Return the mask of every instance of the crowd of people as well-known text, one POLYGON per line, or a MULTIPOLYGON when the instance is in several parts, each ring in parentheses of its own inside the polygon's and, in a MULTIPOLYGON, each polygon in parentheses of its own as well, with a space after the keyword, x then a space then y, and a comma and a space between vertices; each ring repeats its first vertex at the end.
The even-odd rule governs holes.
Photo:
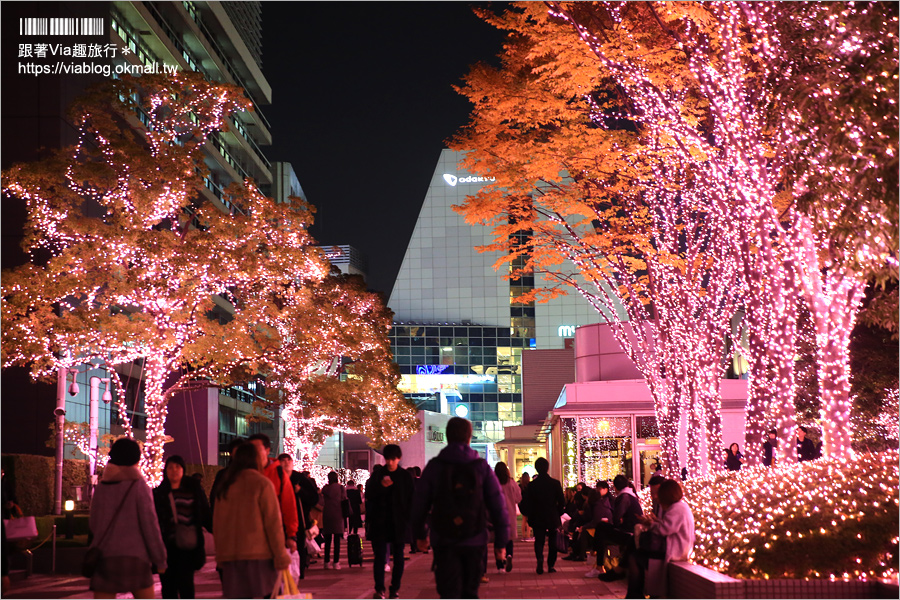
MULTIPOLYGON (((535 460, 535 476, 515 480, 506 464, 491 466, 471 447, 472 425, 466 419, 452 418, 446 428, 447 446, 422 469, 401 467, 401 447, 389 444, 383 448, 384 465, 375 466, 365 486, 341 482, 334 471, 320 491, 308 472, 295 472, 290 454, 272 458, 269 439, 261 433, 232 443, 230 464, 216 474, 208 501, 199 479, 186 474, 186 464, 180 456, 167 457, 161 484, 151 491, 138 470, 142 450, 134 440, 123 438, 115 442, 93 498, 90 523, 94 547, 101 553, 89 585, 99 599, 130 591, 136 598, 153 598, 153 574, 159 574, 163 598, 194 597, 194 574, 206 561, 205 540, 211 538, 224 598, 261 598, 271 595, 280 571, 300 563, 300 575, 320 558, 326 569, 340 569, 343 561, 362 564, 361 529, 372 548, 373 598, 399 598, 403 578, 405 550, 432 553, 436 588, 440 598, 475 598, 492 561, 499 574, 513 571, 513 540, 533 541, 535 574, 554 573, 560 551, 566 560, 589 562, 586 576, 608 581, 627 578, 629 598, 664 590, 666 561, 688 559, 694 543, 693 518, 677 481, 656 475, 649 481, 653 510, 645 516, 632 484, 623 474, 590 488, 583 483, 566 490, 550 473, 546 457, 535 460), (517 514, 521 514, 522 529, 517 528, 517 514)), ((519 569, 528 561, 518 558, 519 569)))

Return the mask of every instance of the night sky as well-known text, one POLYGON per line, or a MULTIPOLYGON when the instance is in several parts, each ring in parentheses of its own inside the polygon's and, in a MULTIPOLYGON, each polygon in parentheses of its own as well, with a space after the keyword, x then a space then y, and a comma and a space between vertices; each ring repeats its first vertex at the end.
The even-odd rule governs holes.
POLYGON ((368 286, 389 296, 437 160, 446 140, 468 121, 470 104, 452 89, 477 61, 496 63, 504 35, 478 18, 467 2, 263 2, 263 71, 273 89, 273 105, 262 108, 272 126, 273 145, 265 149, 269 160, 291 162, 308 199, 318 210, 312 233, 321 244, 349 244, 362 250, 369 263, 368 286))

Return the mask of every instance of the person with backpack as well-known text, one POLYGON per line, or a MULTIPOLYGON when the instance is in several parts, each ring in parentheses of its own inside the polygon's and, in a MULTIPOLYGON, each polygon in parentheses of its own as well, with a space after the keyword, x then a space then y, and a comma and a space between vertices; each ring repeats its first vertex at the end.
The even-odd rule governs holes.
POLYGON ((525 492, 522 503, 530 525, 534 533, 534 549, 537 562, 536 569, 537 574, 543 574, 543 550, 545 539, 549 542, 548 546, 547 569, 549 573, 556 573, 555 566, 558 550, 556 542, 556 534, 561 525, 561 516, 565 509, 565 498, 560 481, 551 477, 549 473, 549 461, 545 458, 540 456, 535 462, 536 476, 530 483, 525 492))
POLYGON ((402 456, 401 448, 394 444, 384 446, 383 457, 386 463, 379 469, 374 471, 367 483, 365 496, 366 506, 366 538, 371 542, 374 554, 373 571, 375 588, 373 598, 385 598, 385 566, 389 550, 393 561, 389 594, 389 598, 398 598, 399 591, 404 570, 404 547, 409 524, 409 515, 413 499, 414 483, 412 476, 407 470, 399 467, 402 456))
POLYGON ((472 423, 456 416, 448 421, 446 429, 447 446, 427 464, 417 484, 413 500, 412 521, 419 549, 423 551, 428 548, 425 532, 426 519, 430 510, 430 542, 434 551, 435 581, 438 594, 441 598, 476 598, 483 573, 483 552, 488 543, 487 512, 494 526, 494 556, 497 561, 505 561, 506 545, 509 535, 509 518, 505 500, 498 479, 486 461, 471 447, 472 423))

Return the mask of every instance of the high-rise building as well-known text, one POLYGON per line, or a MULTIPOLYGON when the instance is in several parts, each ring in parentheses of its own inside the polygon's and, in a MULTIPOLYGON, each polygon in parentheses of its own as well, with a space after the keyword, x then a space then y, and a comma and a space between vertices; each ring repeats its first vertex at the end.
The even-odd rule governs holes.
POLYGON ((523 423, 522 386, 522 355, 535 349, 560 349, 570 346, 576 327, 605 321, 587 301, 573 293, 544 303, 518 304, 512 300, 533 287, 547 285, 541 278, 528 274, 515 281, 503 278, 510 271, 493 269, 499 254, 478 252, 477 248, 493 242, 492 228, 470 225, 452 209, 489 182, 459 169, 460 153, 444 149, 440 156, 388 304, 395 313, 395 326, 391 334, 392 349, 402 374, 401 389, 424 409, 463 416, 474 422, 473 444, 486 455, 492 454, 492 445, 504 438, 504 428, 523 423))
MULTIPOLYGON (((42 156, 42 148, 51 150, 75 143, 77 132, 67 116, 68 105, 90 84, 119 73, 139 73, 140 68, 201 72, 208 80, 240 86, 253 105, 253 110, 232 115, 228 131, 213 134, 206 145, 205 163, 210 171, 198 193, 225 212, 233 209, 223 191, 231 183, 252 179, 264 193, 276 194, 276 176, 287 174, 289 187, 300 187, 292 171, 274 168, 260 148, 272 143, 271 129, 263 110, 271 102, 272 90, 262 71, 262 19, 260 2, 43 2, 4 6, 3 38, 17 41, 3 57, 3 167, 42 156), (38 74, 28 71, 28 63, 39 67, 52 61, 79 67, 77 71, 38 74), (50 42, 77 54, 73 59, 45 56, 50 42)), ((189 463, 218 463, 220 450, 232 438, 262 430, 278 440, 277 417, 271 425, 246 420, 255 399, 261 395, 262 381, 229 388, 209 388, 178 396, 170 401, 166 432, 175 439, 166 450, 182 454, 189 463)), ((31 401, 3 404, 4 451, 42 453, 55 403, 55 386, 30 385, 22 368, 2 373, 3 395, 14 393, 31 401), (22 421, 30 423, 23 433, 22 421)), ((18 248, 24 217, 6 202, 3 221, 4 267, 15 267, 26 258, 18 248)), ((143 428, 143 394, 140 362, 116 368, 126 383, 126 397, 133 425, 143 428)), ((106 377, 104 369, 85 369, 75 375, 81 391, 67 399, 67 421, 87 422, 91 377, 106 377)), ((115 406, 100 405, 100 434, 121 432, 115 406)), ((219 302, 220 318, 228 320, 228 303, 219 302)))

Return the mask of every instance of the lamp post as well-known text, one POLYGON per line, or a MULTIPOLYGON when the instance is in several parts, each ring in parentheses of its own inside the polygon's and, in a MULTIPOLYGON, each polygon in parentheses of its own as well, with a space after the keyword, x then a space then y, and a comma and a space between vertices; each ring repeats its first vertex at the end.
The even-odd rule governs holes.
POLYGON ((96 473, 96 456, 98 443, 99 399, 99 386, 102 381, 106 386, 103 396, 103 401, 108 404, 111 402, 110 379, 93 376, 90 379, 90 407, 89 426, 90 430, 89 447, 89 468, 90 480, 92 487, 95 483, 96 473))
POLYGON ((66 523, 65 539, 73 539, 74 535, 74 501, 70 499, 65 501, 65 525, 66 523))
POLYGON ((55 501, 53 514, 60 515, 63 511, 62 486, 64 458, 66 401, 66 387, 68 372, 73 373, 72 382, 68 389, 69 393, 74 396, 79 390, 75 377, 79 370, 59 367, 58 374, 57 404, 54 412, 57 427, 56 434, 56 460, 55 483, 55 501))

